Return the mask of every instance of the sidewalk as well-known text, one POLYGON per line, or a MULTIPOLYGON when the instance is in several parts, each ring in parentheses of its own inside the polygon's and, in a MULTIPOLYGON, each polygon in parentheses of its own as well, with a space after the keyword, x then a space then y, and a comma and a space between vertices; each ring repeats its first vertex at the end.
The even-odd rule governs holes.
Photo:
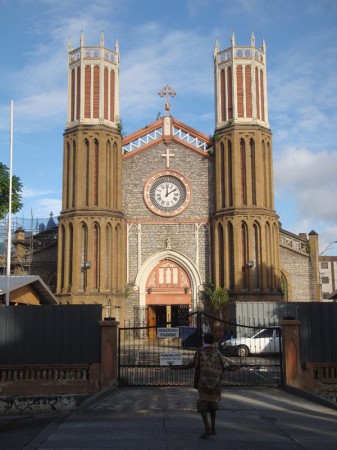
POLYGON ((303 399, 278 389, 268 388, 228 388, 224 389, 219 411, 217 415, 217 435, 206 439, 198 438, 203 430, 200 415, 195 412, 196 392, 193 388, 171 387, 135 387, 131 388, 121 388, 113 394, 97 402, 68 415, 62 423, 59 417, 51 422, 24 450, 41 449, 66 449, 171 450, 228 449, 243 450, 247 449, 262 450, 293 450, 297 449, 318 450, 333 450, 337 448, 337 411, 303 399))

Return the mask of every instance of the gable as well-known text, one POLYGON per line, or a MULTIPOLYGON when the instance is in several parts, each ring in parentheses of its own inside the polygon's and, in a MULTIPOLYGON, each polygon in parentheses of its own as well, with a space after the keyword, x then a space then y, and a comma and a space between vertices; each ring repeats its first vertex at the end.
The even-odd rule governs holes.
POLYGON ((205 156, 208 156, 208 150, 212 147, 213 143, 212 138, 194 129, 172 117, 166 116, 161 118, 149 125, 127 136, 123 140, 122 149, 123 159, 129 158, 149 148, 162 142, 167 145, 173 142, 184 145, 186 148, 199 153, 205 156))

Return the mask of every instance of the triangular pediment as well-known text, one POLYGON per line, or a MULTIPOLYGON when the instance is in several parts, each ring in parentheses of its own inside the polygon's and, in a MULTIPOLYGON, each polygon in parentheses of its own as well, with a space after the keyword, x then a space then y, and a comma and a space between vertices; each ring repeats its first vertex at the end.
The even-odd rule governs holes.
POLYGON ((172 117, 165 116, 137 131, 124 137, 123 142, 123 157, 127 158, 162 142, 168 144, 172 141, 179 143, 193 150, 201 153, 207 156, 209 148, 214 144, 211 137, 194 129, 172 117))

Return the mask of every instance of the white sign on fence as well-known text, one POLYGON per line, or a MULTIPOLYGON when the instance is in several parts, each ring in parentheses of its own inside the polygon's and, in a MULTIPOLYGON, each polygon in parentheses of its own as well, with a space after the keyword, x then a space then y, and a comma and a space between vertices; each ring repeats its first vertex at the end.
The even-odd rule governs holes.
POLYGON ((166 353, 160 353, 160 366, 165 366, 171 363, 174 365, 182 365, 182 354, 175 352, 168 352, 166 353))
POLYGON ((179 329, 178 327, 176 328, 157 328, 157 338, 179 338, 179 329))

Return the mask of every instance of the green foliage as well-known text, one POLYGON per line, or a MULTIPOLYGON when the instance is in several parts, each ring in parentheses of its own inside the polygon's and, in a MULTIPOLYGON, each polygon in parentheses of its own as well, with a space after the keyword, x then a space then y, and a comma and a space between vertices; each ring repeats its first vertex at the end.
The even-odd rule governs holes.
MULTIPOLYGON (((4 219, 8 212, 9 202, 9 186, 10 180, 9 173, 9 169, 5 164, 0 163, 0 219, 4 219)), ((22 189, 22 185, 21 180, 17 176, 13 175, 12 180, 12 213, 16 213, 21 210, 22 206, 23 206, 21 193, 22 189)))
POLYGON ((209 278, 207 282, 205 285, 205 297, 210 300, 213 292, 214 290, 214 285, 209 278))
POLYGON ((126 132, 124 130, 122 119, 118 116, 116 116, 116 121, 117 129, 123 138, 124 136, 125 138, 126 132))
POLYGON ((223 288, 219 287, 216 287, 211 296, 211 301, 213 306, 216 310, 220 311, 223 306, 228 303, 229 299, 229 295, 227 291, 223 288))
POLYGON ((205 285, 205 296, 211 303, 215 310, 220 311, 224 305, 228 303, 229 301, 229 295, 227 291, 223 288, 219 287, 215 287, 215 286, 210 279, 209 279, 205 285))

